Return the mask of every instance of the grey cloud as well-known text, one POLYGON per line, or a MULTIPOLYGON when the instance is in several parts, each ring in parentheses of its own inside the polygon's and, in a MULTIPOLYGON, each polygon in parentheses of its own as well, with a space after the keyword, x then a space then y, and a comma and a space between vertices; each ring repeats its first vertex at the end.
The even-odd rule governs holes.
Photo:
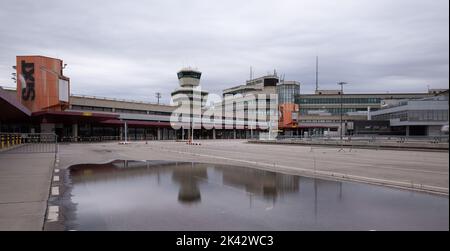
POLYGON ((15 62, 15 55, 32 54, 41 54, 60 58, 69 64, 66 74, 72 78, 72 90, 78 93, 148 100, 154 101, 154 92, 163 92, 163 101, 167 103, 171 91, 177 86, 176 71, 186 65, 197 66, 203 73, 202 84, 206 90, 216 93, 225 88, 242 83, 248 78, 250 65, 255 69, 255 75, 261 75, 276 68, 278 72, 286 74, 286 78, 302 82, 304 91, 313 91, 315 55, 320 56, 320 84, 322 88, 335 88, 338 81, 347 81, 351 83, 347 88, 351 91, 393 92, 398 91, 425 91, 427 84, 434 88, 446 88, 449 82, 448 65, 449 44, 448 1, 444 0, 427 1, 421 0, 372 1, 366 0, 312 1, 140 1, 129 3, 125 1, 23 1, 2 1, 0 12, 0 85, 13 85, 10 79, 11 67, 15 62))

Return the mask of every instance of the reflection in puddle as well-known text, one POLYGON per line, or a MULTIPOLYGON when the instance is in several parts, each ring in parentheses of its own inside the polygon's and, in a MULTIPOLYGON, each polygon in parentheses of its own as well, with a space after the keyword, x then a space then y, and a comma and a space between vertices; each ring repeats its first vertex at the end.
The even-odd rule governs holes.
POLYGON ((76 204, 75 220, 65 222, 71 229, 88 230, 371 230, 448 230, 448 197, 349 182, 328 181, 242 167, 200 163, 153 161, 127 161, 120 160, 105 164, 76 165, 70 168, 72 202, 76 204))
POLYGON ((189 164, 185 165, 178 165, 174 167, 172 174, 172 178, 174 182, 179 184, 178 201, 182 203, 193 203, 201 201, 201 195, 198 183, 200 181, 197 179, 203 179, 203 180, 207 178, 207 174, 206 167, 202 166, 195 165, 191 163, 189 168, 189 164))

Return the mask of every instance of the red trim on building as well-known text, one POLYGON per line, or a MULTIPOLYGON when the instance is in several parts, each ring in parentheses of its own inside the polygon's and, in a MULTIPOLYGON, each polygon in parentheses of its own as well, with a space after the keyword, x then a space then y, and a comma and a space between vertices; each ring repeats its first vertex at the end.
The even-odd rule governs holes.
POLYGON ((100 123, 101 121, 118 118, 119 114, 111 114, 97 113, 87 112, 65 111, 41 111, 32 113, 32 119, 39 123, 74 123, 83 121, 88 122, 100 123))
POLYGON ((80 116, 84 117, 101 118, 108 119, 117 118, 120 116, 117 114, 107 114, 103 113, 87 112, 66 111, 40 111, 38 112, 34 112, 33 111, 32 116, 53 115, 60 116, 80 116))
MULTIPOLYGON (((299 129, 303 129, 316 128, 338 128, 338 126, 316 126, 310 125, 312 126, 300 126, 296 127, 299 129)), ((291 129, 295 129, 296 128, 291 128, 291 129)))
MULTIPOLYGON (((170 125, 170 123, 169 122, 165 122, 147 121, 127 120, 126 119, 128 127, 129 126, 150 126, 169 127, 170 125)), ((114 119, 111 119, 102 121, 101 120, 101 124, 114 125, 124 125, 124 120, 114 119)))

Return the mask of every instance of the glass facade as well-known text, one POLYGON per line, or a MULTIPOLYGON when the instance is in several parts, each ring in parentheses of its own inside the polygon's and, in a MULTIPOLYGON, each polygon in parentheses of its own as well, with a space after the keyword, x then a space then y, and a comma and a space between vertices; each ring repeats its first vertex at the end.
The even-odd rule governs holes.
POLYGON ((195 78, 196 79, 200 79, 201 75, 201 73, 200 72, 190 71, 182 71, 178 73, 177 72, 178 79, 185 77, 195 78))
POLYGON ((300 94, 300 85, 298 84, 281 84, 277 86, 278 102, 279 104, 290 103, 295 103, 295 96, 300 94))
MULTIPOLYGON (((312 113, 322 111, 324 112, 329 113, 332 115, 340 115, 341 111, 341 109, 339 108, 300 108, 300 114, 303 115, 314 114, 312 113)), ((365 108, 343 108, 342 111, 343 114, 350 112, 367 111, 367 109, 365 108)), ((376 109, 371 109, 371 111, 374 111, 378 109, 376 109)))
MULTIPOLYGON (((296 97, 296 103, 301 105, 304 104, 340 104, 341 102, 341 98, 339 97, 327 98, 312 98, 300 97, 296 97)), ((345 104, 380 104, 381 100, 381 98, 355 98, 343 97, 342 99, 342 103, 345 104)))
POLYGON ((374 121, 375 120, 385 120, 398 119, 401 121, 448 121, 448 111, 446 110, 410 110, 408 111, 404 111, 382 114, 373 116, 374 121))
POLYGON ((100 111, 111 112, 114 110, 110 107, 104 107, 92 106, 88 106, 72 105, 72 108, 70 109, 77 110, 83 110, 96 111, 100 111))

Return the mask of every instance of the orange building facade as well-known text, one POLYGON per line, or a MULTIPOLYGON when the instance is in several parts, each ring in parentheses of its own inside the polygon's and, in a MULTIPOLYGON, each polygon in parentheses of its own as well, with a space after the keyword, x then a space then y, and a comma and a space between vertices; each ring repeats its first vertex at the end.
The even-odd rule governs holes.
POLYGON ((297 128, 298 126, 298 116, 299 106, 298 104, 290 103, 279 104, 279 115, 280 113, 279 120, 279 129, 284 130, 284 129, 297 128))
POLYGON ((16 56, 17 86, 17 97, 20 102, 32 112, 49 111, 62 111, 69 107, 70 85, 70 80, 63 75, 63 61, 59 59, 41 56, 16 56))

